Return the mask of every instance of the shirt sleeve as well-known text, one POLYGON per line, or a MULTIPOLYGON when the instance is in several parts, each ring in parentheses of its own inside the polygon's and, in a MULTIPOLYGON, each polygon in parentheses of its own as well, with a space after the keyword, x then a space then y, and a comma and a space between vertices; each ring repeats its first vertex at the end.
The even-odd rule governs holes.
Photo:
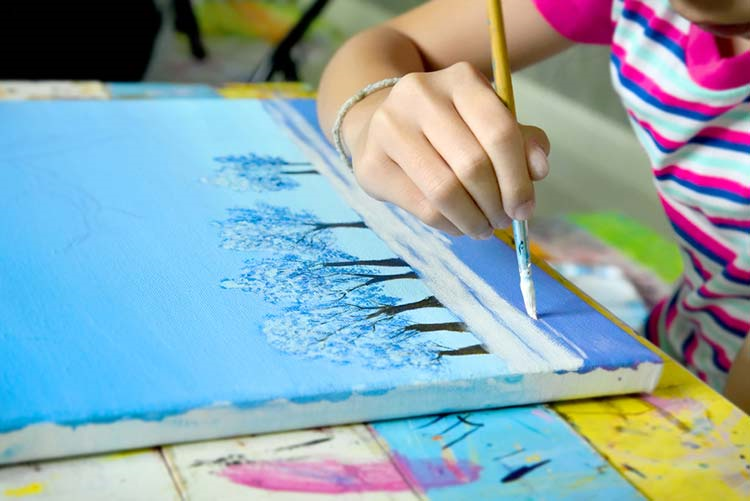
POLYGON ((559 33, 570 40, 578 43, 597 44, 607 45, 611 43, 614 31, 615 23, 613 16, 613 2, 617 3, 622 0, 533 0, 538 10, 550 25, 559 33))

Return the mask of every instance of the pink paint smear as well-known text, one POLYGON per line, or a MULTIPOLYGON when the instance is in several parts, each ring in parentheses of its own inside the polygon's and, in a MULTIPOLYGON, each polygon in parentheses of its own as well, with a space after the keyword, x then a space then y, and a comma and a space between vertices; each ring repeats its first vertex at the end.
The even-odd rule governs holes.
POLYGON ((474 482, 478 479, 482 466, 466 460, 454 460, 446 458, 442 460, 419 459, 409 458, 395 452, 394 458, 400 469, 413 485, 417 486, 425 491, 434 488, 446 487, 474 482))
POLYGON ((444 487, 471 482, 478 478, 481 467, 467 461, 462 461, 448 465, 441 460, 418 460, 408 459, 397 455, 397 463, 404 473, 404 476, 389 462, 346 464, 333 460, 307 461, 263 461, 227 466, 218 474, 237 484, 272 491, 303 492, 309 493, 332 494, 371 492, 375 491, 388 492, 409 491, 410 487, 404 477, 405 475, 417 487, 425 490, 437 487, 444 487))
POLYGON ((655 407, 662 409, 664 411, 672 413, 677 413, 684 410, 688 410, 694 413, 702 411, 703 407, 701 403, 691 398, 668 398, 660 397, 653 395, 647 394, 642 396, 642 399, 655 407))

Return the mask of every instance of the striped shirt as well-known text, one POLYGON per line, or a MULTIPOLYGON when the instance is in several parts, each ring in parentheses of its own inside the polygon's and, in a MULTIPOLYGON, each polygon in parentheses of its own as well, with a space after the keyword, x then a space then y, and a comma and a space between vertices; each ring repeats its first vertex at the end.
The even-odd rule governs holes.
POLYGON ((728 57, 722 57, 714 37, 671 10, 668 0, 535 0, 537 7, 546 20, 561 34, 576 42, 611 45, 611 72, 614 85, 622 100, 636 134, 649 156, 657 193, 676 235, 684 262, 684 272, 673 294, 657 306, 649 317, 646 330, 648 338, 715 388, 723 388, 730 367, 750 329, 750 52, 728 57))

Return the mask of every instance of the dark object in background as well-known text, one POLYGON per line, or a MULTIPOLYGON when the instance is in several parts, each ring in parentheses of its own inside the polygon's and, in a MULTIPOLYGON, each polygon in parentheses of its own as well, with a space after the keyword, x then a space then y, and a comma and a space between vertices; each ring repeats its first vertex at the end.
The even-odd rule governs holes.
MULTIPOLYGON (((140 81, 147 70, 162 22, 162 16, 153 0, 17 0, 5 4, 0 12, 0 80, 71 80, 140 81)), ((252 72, 249 82, 271 81, 279 77, 290 82, 298 80, 297 66, 290 53, 330 0, 314 0, 287 34, 269 53, 252 72)), ((187 36, 193 58, 203 60, 207 55, 197 20, 190 0, 172 0, 171 6, 174 10, 174 28, 187 36)))
POLYGON ((199 26, 190 0, 173 0, 173 4, 175 13, 175 29, 180 32, 186 35, 190 45, 191 53, 195 59, 201 61, 206 58, 207 53, 203 44, 199 26))
POLYGON ((297 22, 277 45, 268 56, 264 57, 251 74, 248 82, 265 82, 272 81, 278 76, 287 81, 299 81, 296 63, 291 59, 291 51, 301 39, 314 20, 318 17, 328 3, 328 0, 315 0, 308 8, 297 22))
POLYGON ((11 2, 4 2, 0 14, 0 79, 57 79, 117 81, 133 81, 142 79, 148 65, 161 24, 161 15, 152 0, 18 0, 11 2))

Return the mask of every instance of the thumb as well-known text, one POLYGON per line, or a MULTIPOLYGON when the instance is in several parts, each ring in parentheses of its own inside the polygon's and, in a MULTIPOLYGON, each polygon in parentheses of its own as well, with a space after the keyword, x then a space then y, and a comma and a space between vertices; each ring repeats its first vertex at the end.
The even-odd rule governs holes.
POLYGON ((530 178, 534 181, 539 181, 545 178, 549 172, 548 156, 550 151, 550 142, 545 132, 540 128, 533 126, 521 125, 521 129, 524 139, 527 164, 529 171, 530 178))

